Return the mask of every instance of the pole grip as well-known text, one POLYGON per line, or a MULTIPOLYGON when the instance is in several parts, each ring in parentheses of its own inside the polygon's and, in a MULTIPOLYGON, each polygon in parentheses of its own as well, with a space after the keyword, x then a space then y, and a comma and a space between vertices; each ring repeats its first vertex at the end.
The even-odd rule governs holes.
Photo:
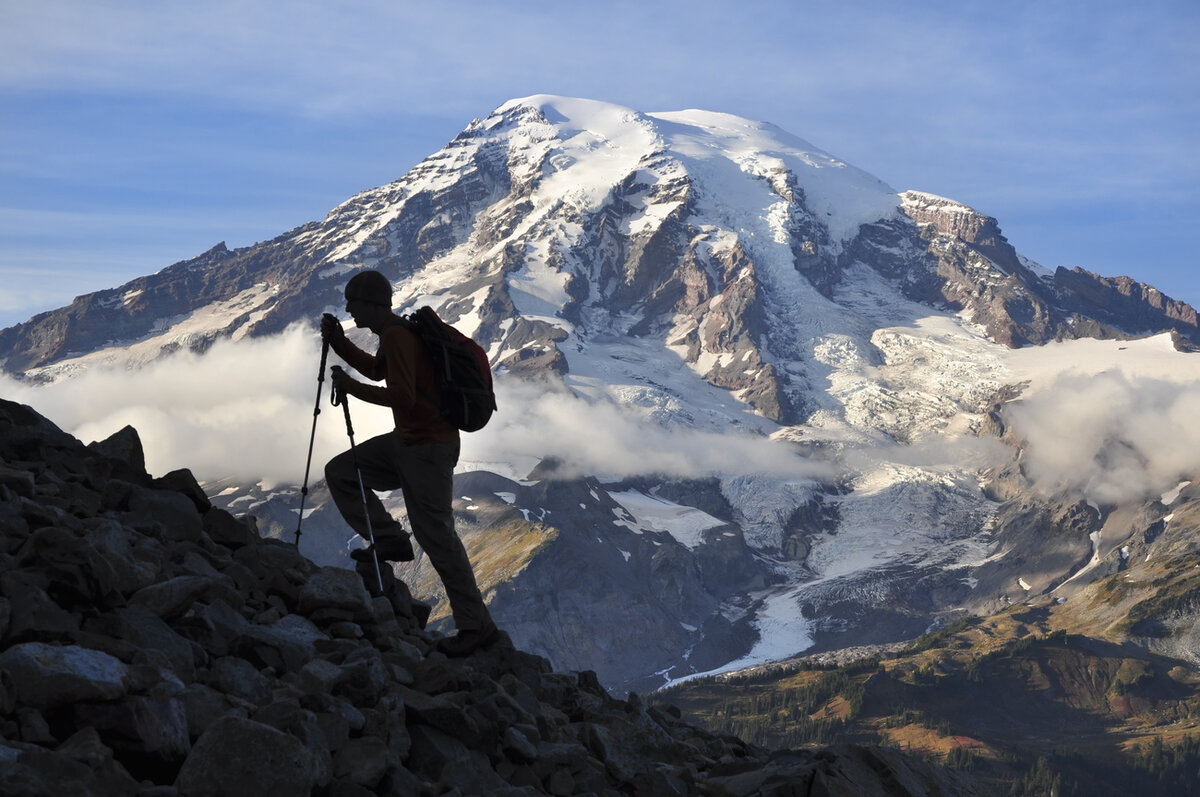
MULTIPOLYGON (((338 406, 343 404, 345 400, 345 396, 338 390, 336 380, 337 379, 331 378, 331 390, 330 399, 332 406, 338 406)), ((335 377, 344 371, 341 366, 333 365, 330 369, 332 375, 335 377)))

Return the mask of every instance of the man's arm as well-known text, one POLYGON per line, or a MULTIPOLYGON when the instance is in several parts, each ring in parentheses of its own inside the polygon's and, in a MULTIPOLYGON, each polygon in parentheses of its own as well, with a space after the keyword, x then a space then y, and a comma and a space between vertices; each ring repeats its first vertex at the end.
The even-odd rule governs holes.
POLYGON ((403 413, 410 412, 416 400, 416 381, 414 367, 420 352, 420 343, 414 334, 402 328, 393 326, 381 336, 381 346, 378 359, 372 358, 373 362, 378 362, 387 378, 385 386, 368 385, 346 378, 343 388, 348 394, 369 403, 390 407, 403 413))
POLYGON ((321 321, 321 332, 324 341, 328 342, 333 351, 349 365, 361 374, 370 379, 377 381, 383 377, 382 373, 377 374, 375 364, 376 358, 353 343, 347 338, 340 322, 332 314, 323 314, 321 321))

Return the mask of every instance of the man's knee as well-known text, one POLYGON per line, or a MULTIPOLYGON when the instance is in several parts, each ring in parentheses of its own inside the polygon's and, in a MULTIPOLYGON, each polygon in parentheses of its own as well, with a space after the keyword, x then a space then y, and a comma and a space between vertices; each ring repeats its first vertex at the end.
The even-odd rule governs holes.
POLYGON ((350 453, 347 451, 333 457, 326 463, 324 471, 327 484, 332 485, 354 479, 354 468, 350 453))

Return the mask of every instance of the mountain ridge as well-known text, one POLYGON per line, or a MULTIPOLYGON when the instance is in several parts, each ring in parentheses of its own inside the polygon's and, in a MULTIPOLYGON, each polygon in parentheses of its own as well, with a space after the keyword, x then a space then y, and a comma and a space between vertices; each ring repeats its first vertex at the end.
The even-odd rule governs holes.
MULTIPOLYGON (((830 645, 892 642, 915 635, 963 605, 993 606, 1025 597, 1020 579, 1049 585, 1083 567, 1092 553, 1088 524, 1067 522, 1054 567, 1035 574, 1021 563, 1043 541, 1003 510, 1006 490, 1030 491, 1029 483, 980 477, 982 456, 997 474, 1024 445, 1017 435, 1001 441, 1015 400, 1029 401, 1048 377, 1030 375, 1030 355, 1070 339, 1128 340, 1130 351, 1160 354, 1146 332, 1170 332, 1177 349, 1198 338, 1193 310, 1137 283, 1044 269, 1020 256, 993 219, 953 200, 915 191, 900 193, 770 125, 700 112, 646 114, 596 101, 541 96, 507 102, 396 181, 351 197, 326 216, 261 244, 231 251, 223 247, 0 333, 5 370, 52 383, 103 366, 134 367, 226 340, 257 340, 340 308, 343 281, 357 268, 378 268, 394 282, 399 310, 427 302, 483 343, 513 408, 479 438, 489 449, 477 456, 521 487, 473 495, 457 508, 466 537, 495 540, 497 528, 520 529, 504 561, 531 561, 497 597, 496 613, 519 626, 525 617, 561 617, 531 649, 553 660, 582 661, 618 644, 625 629, 579 603, 559 616, 550 610, 553 596, 586 579, 588 562, 600 558, 629 570, 614 580, 639 596, 639 619, 666 648, 597 669, 607 685, 639 689, 698 669, 685 655, 723 641, 729 664, 792 654, 822 638, 830 645), (692 548, 665 530, 662 516, 617 515, 622 481, 638 477, 644 496, 669 496, 680 510, 724 503, 731 530, 692 548), (576 624, 596 629, 590 642, 567 632, 576 624), (557 477, 529 463, 562 461, 557 477), (534 528, 534 520, 553 526, 552 542, 534 528), (522 498, 508 505, 496 492, 522 498)), ((220 483, 228 508, 254 511, 273 537, 291 533, 293 493, 220 483)), ((316 503, 311 521, 332 563, 346 558, 344 529, 316 503)), ((1079 498, 1030 497, 1051 518, 1079 498)), ((1112 344, 1095 356, 1117 363, 1124 348, 1112 344)), ((418 584, 420 563, 401 575, 418 584)))
MULTIPOLYGON (((255 303, 263 318, 232 313, 228 324, 175 344, 196 347, 218 335, 266 334, 279 331, 286 322, 268 319, 305 317, 295 292, 313 287, 312 273, 326 280, 355 261, 388 267, 395 244, 379 234, 393 224, 393 238, 406 244, 407 274, 416 273, 433 251, 445 251, 449 239, 439 239, 478 202, 525 179, 535 184, 548 181, 514 162, 507 173, 497 168, 502 146, 494 139, 469 153, 463 151, 495 129, 527 123, 540 128, 534 143, 560 140, 574 127, 552 139, 556 128, 541 112, 555 97, 537 96, 502 104, 487 120, 473 122, 462 134, 396 182, 360 193, 333 209, 323 222, 309 222, 268 241, 230 252, 222 242, 201 255, 113 289, 79 297, 70 307, 48 312, 0 332, 7 351, 2 367, 9 373, 27 372, 98 346, 148 336, 154 331, 154 323, 218 302, 229 302, 264 281, 279 295, 264 313, 262 300, 255 303), (424 203, 437 203, 435 219, 410 230, 401 215, 421 220, 424 203), (465 164, 469 180, 453 179, 454 169, 465 164)), ((961 238, 1006 271, 1024 275, 1023 285, 1044 293, 998 230, 997 221, 951 200, 917 192, 894 193, 883 184, 783 131, 778 134, 812 150, 790 150, 776 141, 774 149, 750 137, 759 146, 748 154, 735 150, 731 160, 771 187, 767 193, 810 215, 796 220, 813 235, 795 243, 796 267, 824 292, 850 257, 840 251, 843 243, 853 246, 861 225, 893 221, 892 209, 902 209, 919 227, 929 225, 943 235, 961 238), (777 149, 808 169, 803 180, 781 167, 777 149), (846 219, 839 230, 823 230, 835 204, 846 219), (838 180, 828 180, 821 169, 837 171, 838 180), (846 173, 862 176, 847 184, 846 173), (817 208, 806 208, 815 193, 817 208)), ((1143 304, 1176 322, 1185 336, 1195 332, 1195 310, 1123 276, 1117 293, 1130 298, 1135 291, 1143 304)), ((615 170, 628 176, 609 180, 599 200, 589 200, 607 210, 627 195, 637 199, 641 163, 671 153, 661 136, 647 153, 615 170)), ((1059 283, 1103 309, 1112 305, 1102 288, 1113 283, 1077 268, 1059 283)), ((570 107, 592 107, 624 119, 683 119, 693 112, 643 115, 603 103, 562 99, 570 107)), ((558 168, 547 153, 539 155, 542 170, 570 172, 570 156, 558 151, 558 168)), ((727 115, 704 113, 701 118, 718 117, 729 125, 762 131, 765 126, 727 115)), ((635 295, 652 286, 639 278, 635 251, 629 287, 635 295)), ((693 122, 689 142, 678 146, 688 154, 704 140, 693 122)), ((961 288, 942 298, 975 311, 961 288)), ((666 245, 661 231, 638 244, 643 249, 666 245)), ((1173 327, 1163 325, 1123 332, 1141 334, 1173 327)), ((722 140, 717 133, 705 129, 710 147, 722 140)), ((486 258, 492 239, 485 235, 479 241, 486 258)), ((689 154, 675 157, 700 163, 706 159, 689 154)), ((579 149, 595 148, 597 142, 588 140, 579 149)), ((1025 339, 1000 336, 1007 344, 1025 339)), ((660 190, 673 183, 659 179, 660 190)))

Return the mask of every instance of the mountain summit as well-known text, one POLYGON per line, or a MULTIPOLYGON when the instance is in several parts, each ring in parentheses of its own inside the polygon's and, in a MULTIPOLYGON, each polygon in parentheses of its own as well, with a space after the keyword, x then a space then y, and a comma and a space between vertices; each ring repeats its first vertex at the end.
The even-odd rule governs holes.
MULTIPOLYGON (((216 341, 260 339, 341 308, 344 282, 358 269, 375 268, 391 278, 400 310, 428 304, 486 347, 502 389, 499 440, 459 482, 457 510, 495 615, 520 645, 564 667, 595 670, 606 685, 644 688, 696 672, 784 658, 799 651, 911 639, 950 611, 1000 606, 1054 587, 1090 561, 1095 522, 1068 523, 1051 559, 1038 561, 1039 538, 1026 527, 1010 542, 1004 502, 1033 489, 1024 465, 1007 467, 1024 442, 1004 411, 1016 397, 1035 394, 1055 370, 1036 355, 1054 342, 1096 339, 1096 357, 1170 357, 1200 342, 1195 310, 1129 278, 1108 279, 1080 270, 1047 270, 1017 253, 994 219, 950 199, 889 186, 774 126, 704 110, 649 114, 597 101, 535 95, 505 103, 396 181, 350 198, 324 218, 253 246, 231 251, 224 246, 0 332, 3 369, 30 382, 63 380, 100 365, 135 368, 185 350, 205 353, 216 341)), ((202 474, 230 508, 252 505, 263 529, 279 537, 295 522, 293 493, 219 480, 222 474, 202 474)), ((318 494, 310 524, 329 541, 322 562, 345 561, 344 534, 318 494)), ((425 576, 419 562, 399 574, 418 587, 425 576)))
POLYGON ((1118 337, 1171 329, 1198 340, 1195 310, 1131 279, 1105 280, 1077 269, 1049 274, 1017 255, 992 219, 951 200, 917 192, 897 194, 884 183, 772 125, 701 110, 647 114, 596 101, 541 95, 507 102, 393 183, 361 193, 335 208, 323 222, 306 224, 269 241, 231 252, 222 242, 203 254, 117 288, 79 297, 71 305, 0 332, 4 371, 52 377, 52 366, 92 359, 145 361, 183 346, 200 350, 217 338, 269 334, 341 301, 338 290, 349 270, 372 267, 394 276, 402 302, 437 295, 445 312, 492 346, 498 367, 529 373, 547 365, 566 373, 571 345, 613 331, 643 335, 653 330, 714 385, 744 384, 750 404, 769 417, 792 419, 790 399, 805 404, 789 377, 771 364, 796 353, 795 333, 827 331, 830 314, 844 314, 835 289, 858 281, 847 274, 865 264, 907 297, 933 306, 960 306, 998 342, 1015 346, 1083 335, 1118 337), (728 368, 729 356, 748 353, 751 364, 728 368))

